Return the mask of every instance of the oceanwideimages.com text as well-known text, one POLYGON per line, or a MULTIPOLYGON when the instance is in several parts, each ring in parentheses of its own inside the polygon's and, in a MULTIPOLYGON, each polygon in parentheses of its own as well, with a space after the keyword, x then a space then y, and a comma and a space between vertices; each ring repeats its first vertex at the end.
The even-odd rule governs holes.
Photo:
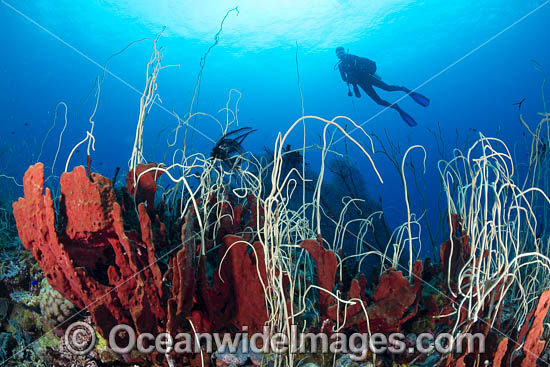
MULTIPOLYGON (((264 327, 263 333, 248 333, 246 326, 240 333, 178 333, 174 335, 165 332, 154 335, 150 333, 137 333, 128 325, 122 324, 112 328, 107 339, 109 348, 120 354, 125 354, 135 350, 146 354, 155 352, 162 353, 273 353, 279 354, 290 353, 337 353, 350 354, 351 359, 364 360, 371 354, 384 354, 418 353, 429 354, 434 352, 443 353, 455 352, 459 353, 476 351, 483 353, 485 349, 484 334, 462 334, 454 335, 443 333, 435 335, 430 333, 415 334, 389 333, 355 333, 351 334, 337 333, 314 333, 300 332, 297 326, 291 326, 289 333, 271 333, 269 327, 264 327)), ((65 343, 72 353, 81 355, 89 352, 94 348, 96 340, 95 330, 90 325, 80 321, 69 325, 65 334, 65 343)))

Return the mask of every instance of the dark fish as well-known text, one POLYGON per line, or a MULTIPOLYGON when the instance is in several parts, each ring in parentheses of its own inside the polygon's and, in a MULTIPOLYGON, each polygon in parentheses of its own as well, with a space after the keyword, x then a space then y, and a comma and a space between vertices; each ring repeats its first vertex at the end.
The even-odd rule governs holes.
POLYGON ((221 160, 223 163, 232 168, 234 167, 240 155, 244 153, 244 151, 241 144, 248 135, 256 130, 249 127, 244 127, 224 134, 216 144, 212 150, 211 155, 212 158, 221 160))
POLYGON ((516 105, 518 106, 518 110, 521 110, 522 103, 527 99, 525 98, 524 98, 519 102, 511 104, 514 106, 516 105))

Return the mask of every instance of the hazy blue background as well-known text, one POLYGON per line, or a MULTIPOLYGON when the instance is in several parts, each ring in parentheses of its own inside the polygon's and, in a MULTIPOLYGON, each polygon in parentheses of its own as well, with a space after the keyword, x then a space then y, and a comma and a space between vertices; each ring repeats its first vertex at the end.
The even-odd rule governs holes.
MULTIPOLYGON (((153 36, 166 25, 166 30, 158 45, 164 46, 164 64, 180 64, 161 72, 158 83, 162 106, 183 116, 188 110, 201 58, 213 41, 221 20, 230 8, 238 6, 239 14, 233 12, 228 15, 218 44, 208 56, 200 89, 198 110, 213 114, 225 105, 229 89, 234 88, 242 92, 239 108, 240 126, 251 126, 258 129, 244 144, 254 152, 273 145, 277 132, 286 130, 301 114, 296 69, 296 41, 305 113, 328 118, 343 114, 362 124, 382 109, 366 97, 359 99, 348 97, 346 87, 335 70, 335 47, 342 45, 352 53, 368 57, 377 62, 379 75, 387 82, 415 88, 491 38, 546 1, 500 0, 443 2, 439 0, 417 1, 380 0, 192 1, 141 1, 125 0, 112 4, 106 1, 11 1, 0 1, 0 81, 0 174, 15 176, 19 184, 27 166, 36 160, 43 139, 52 122, 55 105, 62 100, 69 106, 68 123, 55 169, 56 174, 61 174, 69 152, 77 142, 84 138, 94 101, 93 95, 86 99, 101 69, 90 60, 102 65, 108 58, 134 40, 153 36)), ((475 137, 474 128, 486 134, 503 138, 511 148, 523 142, 517 107, 510 105, 526 97, 521 111, 533 127, 538 121, 537 112, 543 111, 540 89, 542 77, 530 60, 536 59, 550 76, 550 6, 546 5, 425 85, 419 91, 432 99, 429 108, 422 108, 407 98, 399 104, 419 122, 419 127, 410 128, 390 109, 364 125, 367 131, 383 136, 385 128, 390 139, 404 150, 415 143, 425 145, 428 155, 426 173, 420 183, 425 182, 429 221, 435 222, 439 216, 435 200, 440 189, 436 164, 441 157, 431 132, 441 124, 447 158, 456 146, 463 149, 465 136, 475 137)), ((96 149, 92 156, 94 168, 110 178, 118 165, 125 171, 131 151, 139 109, 139 94, 108 74, 102 88, 95 129, 96 149)), ((404 199, 397 171, 381 153, 373 157, 386 183, 379 184, 366 160, 352 148, 351 153, 364 172, 373 198, 382 197, 389 224, 394 227, 405 220, 404 199)), ((138 90, 144 87, 146 65, 151 52, 151 42, 143 42, 132 47, 109 63, 109 70, 138 90)), ((177 120, 164 110, 154 106, 145 126, 146 159, 159 159, 166 131, 176 126, 177 120)), ((51 166, 63 121, 61 117, 46 141, 41 160, 51 166)), ((200 118, 194 121, 197 128, 214 141, 220 137, 220 129, 209 120, 200 118)), ((21 194, 12 181, 0 178, 3 199, 21 194)), ((210 152, 212 142, 196 133, 192 141, 195 151, 210 152)), ((308 131, 308 143, 318 143, 321 126, 311 122, 308 131)), ((422 213, 418 192, 411 187, 413 212, 422 213)), ((86 162, 84 148, 72 160, 72 166, 86 162)), ((394 101, 403 94, 381 92, 382 97, 394 101)), ((420 168, 422 154, 416 150, 412 157, 420 168)), ((302 141, 298 132, 290 140, 295 146, 302 141)))

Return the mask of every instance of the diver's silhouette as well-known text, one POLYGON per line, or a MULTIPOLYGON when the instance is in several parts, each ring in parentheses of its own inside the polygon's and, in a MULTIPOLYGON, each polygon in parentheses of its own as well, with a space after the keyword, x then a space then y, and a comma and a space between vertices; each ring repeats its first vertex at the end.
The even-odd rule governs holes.
POLYGON ((412 127, 417 125, 416 121, 396 104, 392 104, 382 99, 376 92, 373 87, 376 87, 388 91, 402 91, 408 94, 417 103, 425 107, 429 105, 430 101, 427 97, 412 91, 402 86, 389 85, 382 81, 380 77, 376 74, 376 63, 370 59, 346 53, 343 47, 336 48, 336 54, 339 59, 338 67, 342 78, 348 85, 348 96, 352 95, 349 89, 350 83, 353 87, 355 95, 359 98, 361 95, 358 88, 359 85, 373 101, 380 105, 392 108, 396 110, 407 124, 412 127))
POLYGON ((522 103, 527 99, 525 98, 524 98, 519 102, 511 104, 514 105, 512 106, 516 105, 518 106, 518 110, 521 110, 522 103))

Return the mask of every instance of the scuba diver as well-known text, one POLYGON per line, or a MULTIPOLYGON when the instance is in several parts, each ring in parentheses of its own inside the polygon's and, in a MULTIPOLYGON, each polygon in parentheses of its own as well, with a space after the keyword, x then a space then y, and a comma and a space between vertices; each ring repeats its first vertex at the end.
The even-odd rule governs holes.
POLYGON ((380 77, 376 74, 376 63, 370 59, 346 53, 343 47, 336 48, 336 55, 341 60, 337 63, 343 81, 347 83, 348 87, 348 95, 352 96, 349 86, 353 84, 353 89, 356 97, 360 98, 361 95, 358 87, 359 85, 373 101, 380 105, 393 108, 399 113, 401 117, 408 125, 412 127, 417 125, 416 121, 396 104, 392 104, 380 98, 373 87, 376 87, 388 91, 402 91, 406 93, 417 103, 425 107, 429 105, 430 101, 427 97, 412 91, 402 86, 389 85, 382 81, 380 77))

